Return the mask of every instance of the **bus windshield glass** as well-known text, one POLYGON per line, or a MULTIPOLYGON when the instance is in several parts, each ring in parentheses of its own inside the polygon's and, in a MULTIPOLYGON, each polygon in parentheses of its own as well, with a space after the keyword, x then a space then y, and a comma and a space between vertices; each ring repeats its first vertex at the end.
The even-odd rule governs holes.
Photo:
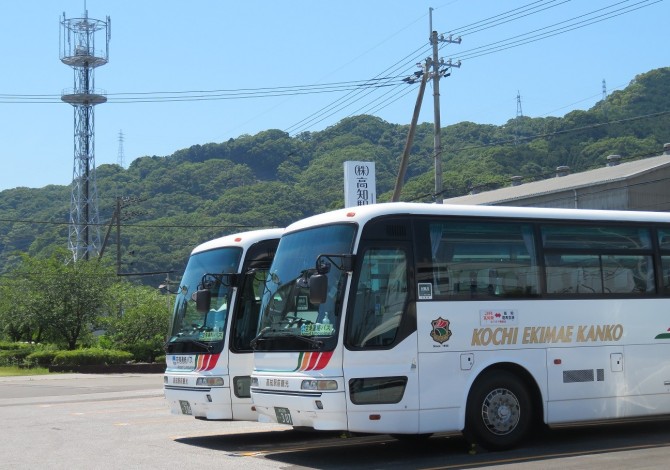
POLYGON ((234 286, 225 281, 233 278, 218 275, 219 281, 209 286, 211 294, 211 302, 209 311, 205 313, 198 312, 192 296, 197 290, 202 288, 203 273, 220 274, 231 274, 237 272, 242 252, 242 248, 232 247, 227 247, 194 254, 189 259, 175 300, 170 337, 168 341, 168 352, 215 352, 222 347, 225 335, 228 311, 234 286))
POLYGON ((258 335, 254 342, 255 350, 300 350, 331 349, 335 347, 341 312, 343 295, 348 273, 342 270, 338 256, 331 256, 331 265, 327 274, 328 282, 328 293, 325 302, 318 304, 311 304, 309 294, 309 277, 315 273, 316 262, 319 255, 344 255, 351 254, 355 233, 357 226, 353 224, 338 224, 309 229, 284 235, 281 240, 266 284, 266 288, 262 301, 258 335))

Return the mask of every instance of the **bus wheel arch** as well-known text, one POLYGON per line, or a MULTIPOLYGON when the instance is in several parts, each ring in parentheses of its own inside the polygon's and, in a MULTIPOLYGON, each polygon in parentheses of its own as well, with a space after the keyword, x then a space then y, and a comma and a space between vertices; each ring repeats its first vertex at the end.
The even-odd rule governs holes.
POLYGON ((505 450, 519 446, 543 420, 543 410, 541 394, 535 381, 527 370, 515 364, 506 363, 493 365, 481 371, 471 386, 466 402, 464 435, 473 444, 479 445, 489 450, 505 450))

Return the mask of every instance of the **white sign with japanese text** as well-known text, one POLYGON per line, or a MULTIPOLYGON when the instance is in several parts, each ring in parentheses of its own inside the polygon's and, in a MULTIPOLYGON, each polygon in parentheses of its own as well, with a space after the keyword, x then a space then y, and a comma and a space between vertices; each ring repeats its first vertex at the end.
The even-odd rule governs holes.
POLYGON ((368 205, 376 203, 376 193, 375 162, 368 162, 348 161, 344 163, 344 198, 345 207, 368 205))

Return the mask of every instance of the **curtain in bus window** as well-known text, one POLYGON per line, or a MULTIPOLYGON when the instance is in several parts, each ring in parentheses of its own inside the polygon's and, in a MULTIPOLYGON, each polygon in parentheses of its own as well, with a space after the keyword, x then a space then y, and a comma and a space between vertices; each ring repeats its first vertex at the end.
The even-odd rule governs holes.
POLYGON ((662 285, 663 293, 666 295, 670 294, 670 228, 658 228, 658 243, 661 251, 662 275, 662 285))
POLYGON ((433 260, 435 260, 441 243, 442 242, 443 224, 430 224, 430 228, 431 252, 433 260))
POLYGON ((366 252, 363 258, 355 295, 355 302, 348 328, 347 337, 347 345, 356 348, 376 348, 389 346, 394 342, 407 299, 407 265, 406 256, 403 251, 395 249, 371 249, 366 252))
POLYGON ((663 294, 670 294, 670 256, 662 256, 661 261, 662 259, 663 283, 663 294))
POLYGON ((445 230, 446 224, 442 223, 431 223, 429 226, 429 232, 431 247, 431 252, 429 273, 430 279, 421 279, 430 281, 433 286, 433 294, 438 296, 441 294, 448 294, 452 288, 452 281, 448 266, 451 260, 453 253, 452 247, 443 236, 445 230))

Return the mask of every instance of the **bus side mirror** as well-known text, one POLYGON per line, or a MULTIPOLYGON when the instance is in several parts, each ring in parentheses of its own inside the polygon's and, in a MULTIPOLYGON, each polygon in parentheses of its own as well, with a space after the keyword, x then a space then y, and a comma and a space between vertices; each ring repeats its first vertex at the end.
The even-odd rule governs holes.
POLYGON ((201 313, 205 313, 209 312, 211 305, 211 293, 209 289, 199 289, 192 295, 192 299, 196 302, 196 308, 197 312, 201 313))
POLYGON ((310 276, 308 283, 309 283, 309 302, 312 304, 321 304, 325 303, 327 297, 328 285, 328 277, 324 274, 317 274, 310 276))

